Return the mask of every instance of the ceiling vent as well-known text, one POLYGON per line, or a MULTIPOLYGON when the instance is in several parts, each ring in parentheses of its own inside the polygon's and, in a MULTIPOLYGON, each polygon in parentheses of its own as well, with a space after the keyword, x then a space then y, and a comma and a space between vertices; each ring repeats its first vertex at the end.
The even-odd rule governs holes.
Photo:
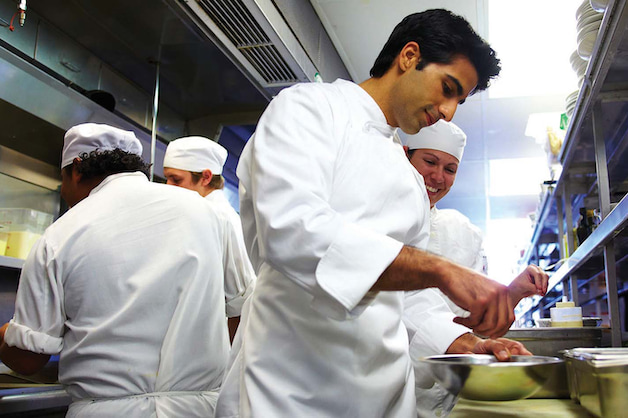
POLYGON ((273 94, 282 88, 298 82, 315 80, 316 68, 284 19, 270 0, 188 0, 185 4, 188 14, 192 13, 201 29, 209 30, 213 36, 237 63, 265 89, 273 94))

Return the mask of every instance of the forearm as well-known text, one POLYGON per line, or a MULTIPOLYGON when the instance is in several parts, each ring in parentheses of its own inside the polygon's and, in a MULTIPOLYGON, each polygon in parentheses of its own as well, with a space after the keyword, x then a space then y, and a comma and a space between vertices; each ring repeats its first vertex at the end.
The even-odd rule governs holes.
POLYGON ((459 267, 443 258, 409 246, 404 246, 397 257, 381 275, 371 290, 380 291, 405 291, 423 289, 431 287, 438 287, 442 289, 443 283, 447 278, 451 270, 459 267))
POLYGON ((4 335, 9 323, 6 323, 0 330, 0 360, 7 366, 18 373, 25 375, 29 375, 35 373, 45 366, 51 356, 49 355, 35 353, 15 347, 9 347, 4 341, 4 335))

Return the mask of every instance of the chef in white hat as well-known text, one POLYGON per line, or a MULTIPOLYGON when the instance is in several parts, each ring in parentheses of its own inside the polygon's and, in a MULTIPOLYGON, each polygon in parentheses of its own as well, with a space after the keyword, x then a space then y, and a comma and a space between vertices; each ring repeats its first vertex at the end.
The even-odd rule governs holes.
POLYGON ((78 417, 162 416, 183 417, 212 416, 228 358, 230 344, 224 314, 238 314, 242 304, 239 284, 252 282, 252 273, 240 260, 247 257, 235 243, 236 232, 229 221, 196 193, 148 181, 148 165, 141 159, 142 147, 134 133, 106 125, 88 123, 75 126, 66 132, 62 156, 62 195, 71 208, 48 228, 27 257, 21 274, 13 319, 0 328, 0 360, 21 374, 31 374, 42 368, 52 355, 59 354, 59 380, 73 399, 67 416, 78 417))
MULTIPOLYGON (((428 243, 428 251, 440 255, 465 266, 486 274, 487 266, 483 248, 481 231, 463 214, 453 209, 438 210, 434 205, 446 195, 454 184, 459 165, 462 159, 467 138, 466 134, 452 122, 440 120, 435 124, 420 130, 418 134, 408 137, 406 148, 411 163, 423 178, 430 202, 430 237, 428 243)), ((446 353, 450 354, 467 353, 493 353, 502 361, 509 355, 527 355, 531 354, 521 343, 503 338, 495 340, 485 340, 477 337, 464 327, 450 322, 454 316, 466 316, 467 312, 458 307, 438 289, 429 289, 445 300, 439 307, 443 312, 450 311, 446 316, 452 317, 444 325, 436 315, 429 320, 416 302, 419 294, 415 292, 406 292, 403 321, 408 331, 410 340, 410 353, 414 364, 418 415, 420 418, 442 416, 450 411, 455 404, 456 398, 432 380, 417 358, 444 353, 430 339, 430 331, 448 335, 451 341, 446 353)), ((535 293, 544 294, 547 289, 547 275, 536 266, 527 267, 540 273, 535 276, 524 273, 516 277, 510 287, 513 293, 521 296, 517 300, 535 293), (532 277, 540 277, 537 284, 532 277)))
MULTIPOLYGON (((201 136, 190 136, 173 140, 168 145, 164 158, 163 171, 169 185, 173 185, 195 191, 205 198, 219 212, 228 218, 237 232, 237 244, 246 255, 246 253, 240 217, 224 195, 224 179, 222 175, 224 165, 227 159, 228 151, 215 141, 201 136)), ((232 342, 240 320, 240 315, 229 318, 228 323, 232 342)), ((242 293, 248 295, 252 289, 252 283, 242 283, 242 293)), ((247 269, 254 271, 248 258, 241 261, 247 269)))

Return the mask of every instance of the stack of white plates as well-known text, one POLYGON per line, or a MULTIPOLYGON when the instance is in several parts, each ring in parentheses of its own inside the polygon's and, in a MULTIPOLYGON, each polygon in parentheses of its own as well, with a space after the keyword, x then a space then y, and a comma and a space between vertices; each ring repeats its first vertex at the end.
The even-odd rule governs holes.
POLYGON ((570 119, 572 115, 575 108, 578 97, 580 90, 576 90, 568 95, 565 100, 565 104, 566 114, 570 119))
POLYGON ((585 0, 578 8, 576 12, 577 45, 577 50, 580 57, 586 60, 590 58, 597 36, 604 13, 600 13, 591 7, 591 0, 585 0))
POLYGON ((576 74, 578 78, 578 87, 581 88, 582 86, 588 63, 588 61, 580 57, 577 50, 571 54, 570 59, 570 63, 572 68, 576 74))

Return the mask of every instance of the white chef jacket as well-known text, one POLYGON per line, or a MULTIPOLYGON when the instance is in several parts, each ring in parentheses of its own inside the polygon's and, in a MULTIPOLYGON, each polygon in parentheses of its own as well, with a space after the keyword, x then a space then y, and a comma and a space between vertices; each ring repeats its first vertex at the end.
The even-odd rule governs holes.
MULTIPOLYGON (((467 312, 456 305, 438 289, 429 289, 425 291, 406 293, 403 321, 407 328, 410 341, 410 355, 414 364, 416 383, 417 413, 420 418, 444 417, 453 409, 457 398, 449 393, 431 378, 428 370, 416 360, 422 357, 443 354, 455 339, 471 330, 452 322, 455 316, 466 316, 467 312), (430 300, 440 299, 441 303, 430 306, 425 311, 426 304, 424 300, 428 292, 434 292, 430 300), (438 345, 428 337, 439 331, 443 337, 438 345)), ((486 273, 486 258, 483 251, 481 231, 462 214, 454 209, 439 210, 433 206, 430 218, 430 238, 428 244, 428 251, 443 256, 457 263, 481 272, 486 273)))
POLYGON ((409 163, 402 147, 377 104, 362 88, 351 82, 338 80, 332 84, 314 83, 297 85, 282 91, 269 105, 241 156, 239 166, 241 214, 246 243, 253 266, 259 268, 256 288, 248 303, 249 312, 240 328, 242 343, 239 357, 230 370, 217 405, 217 417, 415 417, 414 381, 409 359, 407 333, 401 321, 403 292, 369 292, 382 273, 397 256, 404 244, 425 248, 428 237, 429 203, 422 179, 409 163))
POLYGON ((228 358, 229 344, 225 318, 225 303, 239 305, 250 278, 236 261, 240 257, 231 224, 194 191, 149 182, 141 172, 109 175, 87 198, 78 203, 46 230, 25 261, 17 294, 15 314, 5 334, 7 344, 38 353, 59 355, 59 379, 73 399, 67 416, 105 417, 211 416, 228 358))
POLYGON ((246 294, 233 301, 227 307, 227 317, 240 316, 243 302, 247 299, 254 287, 254 282, 255 274, 249 260, 244 242, 241 220, 238 214, 229 202, 222 189, 215 189, 204 198, 211 204, 215 211, 226 217, 230 222, 235 232, 235 242, 232 244, 238 246, 237 254, 233 254, 238 257, 235 261, 241 268, 246 270, 246 278, 247 282, 245 284, 246 294))

